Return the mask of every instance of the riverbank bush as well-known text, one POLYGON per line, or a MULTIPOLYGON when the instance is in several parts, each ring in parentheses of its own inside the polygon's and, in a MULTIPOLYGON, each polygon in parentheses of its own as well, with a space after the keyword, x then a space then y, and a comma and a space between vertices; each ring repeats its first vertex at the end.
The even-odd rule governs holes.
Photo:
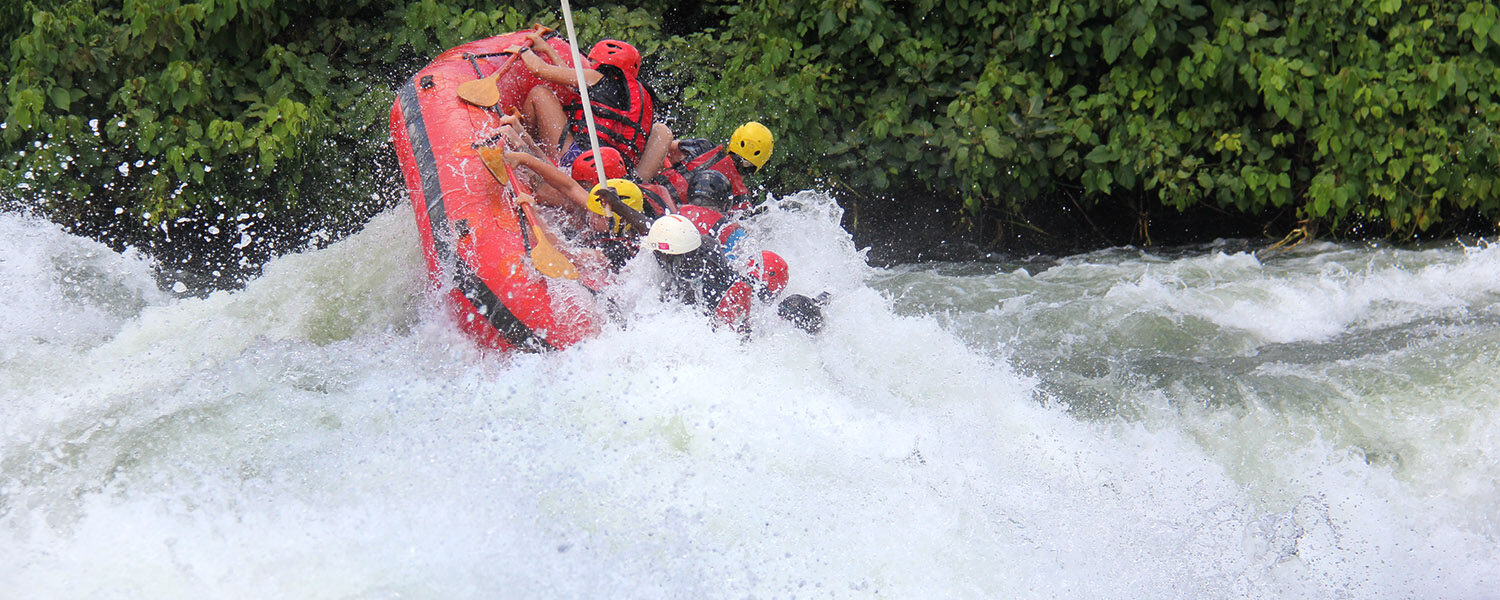
MULTIPOLYGON (((761 119, 778 132, 778 155, 763 177, 773 189, 828 188, 848 199, 853 213, 947 212, 984 227, 1048 229, 1058 212, 1137 220, 1133 242, 1149 241, 1151 217, 1167 211, 1208 211, 1254 224, 1302 222, 1332 234, 1407 237, 1456 225, 1489 232, 1500 215, 1500 76, 1500 10, 1489 3, 1386 0, 1199 1, 763 0, 745 3, 603 3, 576 10, 581 38, 624 37, 647 53, 650 79, 668 99, 666 113, 682 132, 721 139, 744 119, 761 119)), ((475 0, 68 0, 52 5, 12 3, 0 9, 0 75, 8 84, 0 99, 0 190, 82 232, 163 251, 197 243, 199 254, 231 248, 268 255, 311 239, 336 237, 395 199, 369 191, 400 189, 385 135, 392 88, 442 49, 491 34, 560 21, 552 2, 481 3, 475 0), (246 218, 283 234, 245 240, 246 218)))
MULTIPOLYGON (((399 190, 399 174, 387 142, 391 89, 443 49, 494 33, 525 28, 538 18, 551 19, 551 3, 411 2, 392 0, 67 0, 44 10, 35 4, 0 10, 0 25, 13 20, 3 71, 0 188, 23 204, 83 233, 183 258, 186 266, 230 272, 311 240, 335 238, 394 200, 370 190, 399 190)), ((596 37, 606 19, 622 25, 650 24, 641 11, 613 8, 578 15, 581 31, 596 37)))
MULTIPOLYGON (((791 159, 793 171, 873 193, 961 198, 971 215, 1016 213, 1044 198, 1052 205, 1158 205, 1184 211, 1202 205, 1255 220, 1289 212, 1328 231, 1405 237, 1428 230, 1444 219, 1500 219, 1500 76, 1500 11, 1491 2, 1441 3, 1394 0, 1194 1, 1035 0, 1031 1, 923 0, 893 4, 871 0, 777 0, 735 9, 726 41, 733 57, 707 97, 757 97, 800 155, 791 159)), ((738 116, 723 115, 714 125, 727 128, 738 116)))

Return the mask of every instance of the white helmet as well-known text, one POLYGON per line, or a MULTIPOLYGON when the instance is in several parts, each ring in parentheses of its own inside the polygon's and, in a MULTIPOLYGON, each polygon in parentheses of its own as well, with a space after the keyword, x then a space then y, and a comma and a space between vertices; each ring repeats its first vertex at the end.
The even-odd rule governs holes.
POLYGON ((686 217, 679 214, 669 214, 658 219, 652 224, 643 244, 648 249, 671 255, 685 254, 697 249, 702 243, 700 233, 694 224, 686 217))

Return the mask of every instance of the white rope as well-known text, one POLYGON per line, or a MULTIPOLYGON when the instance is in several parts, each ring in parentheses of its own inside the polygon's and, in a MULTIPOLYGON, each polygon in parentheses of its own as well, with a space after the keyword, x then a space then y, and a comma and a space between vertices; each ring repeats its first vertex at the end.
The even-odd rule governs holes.
MULTIPOLYGON (((590 145, 595 157, 594 162, 599 183, 607 182, 599 150, 600 145, 591 106, 588 90, 583 71, 582 58, 577 45, 577 38, 572 18, 568 0, 561 0, 561 6, 568 37, 572 51, 572 58, 583 109, 585 120, 589 135, 590 145)), ((606 218, 612 217, 612 210, 607 203, 602 202, 606 218)))

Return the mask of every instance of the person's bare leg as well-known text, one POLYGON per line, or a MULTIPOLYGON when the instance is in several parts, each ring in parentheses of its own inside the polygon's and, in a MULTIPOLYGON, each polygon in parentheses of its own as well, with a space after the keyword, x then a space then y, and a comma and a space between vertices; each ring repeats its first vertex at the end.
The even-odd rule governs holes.
POLYGON ((530 127, 534 128, 533 135, 543 149, 549 152, 553 161, 557 160, 566 149, 557 145, 566 128, 567 118, 560 101, 552 91, 544 86, 535 86, 529 93, 523 105, 523 110, 527 116, 526 121, 530 127))
POLYGON ((663 162, 672 144, 674 137, 669 127, 662 123, 658 122, 653 125, 635 170, 640 181, 649 181, 659 173, 663 166, 663 162))

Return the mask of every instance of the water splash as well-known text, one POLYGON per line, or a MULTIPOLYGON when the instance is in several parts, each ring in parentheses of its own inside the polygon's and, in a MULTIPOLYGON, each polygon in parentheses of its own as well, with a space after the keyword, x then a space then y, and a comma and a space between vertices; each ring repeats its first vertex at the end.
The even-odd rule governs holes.
POLYGON ((1436 250, 1415 256, 1332 247, 1281 263, 1237 255, 1161 258, 1128 250, 1070 258, 1032 274, 1013 270, 871 269, 838 226, 837 205, 807 193, 780 200, 748 225, 761 244, 788 257, 793 293, 833 292, 827 331, 814 339, 763 313, 745 343, 688 310, 660 303, 646 284, 622 285, 629 321, 563 353, 498 357, 473 347, 427 288, 409 206, 380 215, 361 233, 326 248, 278 258, 242 290, 178 299, 149 287, 151 266, 135 255, 99 254, 101 281, 72 296, 56 283, 90 245, 41 223, 7 216, 0 223, 8 298, 0 379, 0 578, 18 597, 537 597, 870 596, 1009 597, 1474 597, 1494 588, 1497 566, 1492 525, 1496 398, 1480 348, 1493 289, 1469 281, 1494 269, 1488 249, 1436 250), (1422 321, 1451 337, 1375 353, 1343 341, 1422 321), (1313 322, 1335 315, 1340 326, 1298 335, 1233 319, 1247 297, 1255 308, 1313 322), (1353 452, 1352 433, 1393 415, 1387 452, 1353 452), (1386 275, 1445 298, 1412 300, 1379 291, 1386 275), (1449 376, 1423 369, 1465 350, 1470 358, 1449 376), (1438 433, 1419 433, 1419 414, 1440 414, 1438 433), (39 328, 21 321, 20 309, 53 324, 39 328), (1288 392, 1295 380, 1312 381, 1310 395, 1288 392), (1413 384, 1379 385, 1376 370, 1413 384), (1090 397, 1113 409, 1081 412, 1090 397), (1316 296, 1347 298, 1337 311, 1316 296), (1351 413, 1358 400, 1384 408, 1351 413))

